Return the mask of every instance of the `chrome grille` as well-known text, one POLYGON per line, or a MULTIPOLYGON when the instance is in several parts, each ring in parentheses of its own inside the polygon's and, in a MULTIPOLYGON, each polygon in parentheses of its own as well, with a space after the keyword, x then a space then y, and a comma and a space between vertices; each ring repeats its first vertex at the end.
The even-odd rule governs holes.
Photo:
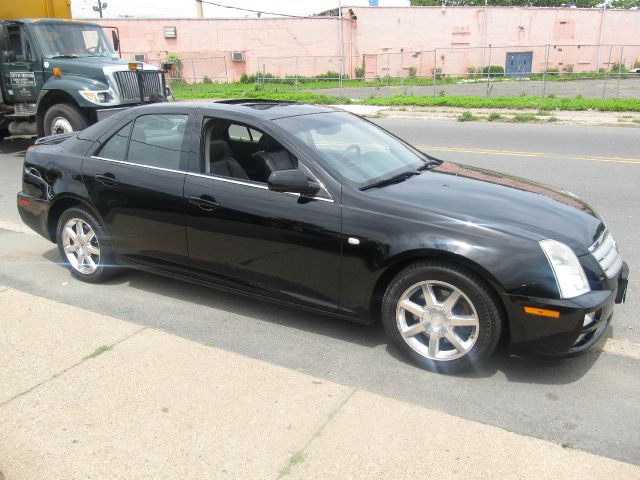
POLYGON ((589 248, 591 254, 602 268, 606 276, 611 279, 617 275, 622 265, 622 260, 620 256, 615 242, 612 236, 606 229, 598 240, 589 248))
MULTIPOLYGON (((138 73, 134 71, 119 71, 114 73, 116 82, 122 98, 125 101, 140 101, 140 93, 137 75, 138 73)), ((162 86, 160 72, 156 71, 144 71, 139 73, 143 74, 144 86, 144 101, 149 100, 152 94, 157 94, 162 95, 162 86)))

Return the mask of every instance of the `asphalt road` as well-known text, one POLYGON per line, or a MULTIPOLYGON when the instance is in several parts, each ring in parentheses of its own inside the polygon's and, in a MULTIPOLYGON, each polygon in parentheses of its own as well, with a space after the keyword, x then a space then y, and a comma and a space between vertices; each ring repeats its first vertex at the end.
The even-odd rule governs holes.
MULTIPOLYGON (((55 246, 36 236, 13 231, 15 192, 19 189, 23 142, 9 142, 0 147, 0 223, 10 227, 0 231, 0 283, 35 294, 166 331, 303 372, 539 438, 640 465, 640 417, 637 404, 640 397, 640 358, 596 350, 572 359, 547 359, 511 356, 502 348, 482 369, 459 376, 445 376, 423 371, 408 363, 393 347, 387 346, 381 327, 369 328, 139 272, 125 272, 104 285, 96 286, 75 281, 59 263, 55 246)), ((639 232, 636 210, 640 204, 640 143, 636 129, 449 122, 414 120, 377 120, 380 124, 445 160, 453 160, 529 177, 574 192, 591 202, 608 222, 632 271, 628 303, 618 307, 609 337, 640 344, 636 272, 640 257, 639 232)))
MULTIPOLYGON (((607 79, 597 79, 562 81, 546 81, 545 95, 555 95, 559 97, 575 97, 580 94, 585 98, 601 98, 604 93, 604 98, 638 98, 640 94, 640 74, 628 74, 619 81, 613 76, 607 79)), ((434 89, 432 85, 425 86, 353 87, 344 88, 342 95, 347 98, 358 99, 367 98, 371 96, 380 97, 386 97, 403 94, 429 96, 434 95, 434 89)), ((507 95, 519 95, 523 94, 537 96, 542 94, 543 81, 528 80, 510 80, 490 83, 489 88, 491 97, 507 95)), ((444 84, 436 84, 435 94, 454 95, 487 96, 487 82, 444 84)), ((329 95, 340 95, 337 87, 328 89, 315 89, 314 92, 329 95)))

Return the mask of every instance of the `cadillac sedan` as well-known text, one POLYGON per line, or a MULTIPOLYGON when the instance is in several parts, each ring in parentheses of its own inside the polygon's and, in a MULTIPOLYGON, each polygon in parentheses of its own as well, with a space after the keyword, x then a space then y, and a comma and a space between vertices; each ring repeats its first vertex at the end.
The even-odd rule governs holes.
POLYGON ((176 103, 137 107, 117 114, 78 133, 44 138, 28 151, 24 165, 23 186, 17 200, 23 222, 57 245, 61 258, 76 278, 99 283, 123 266, 140 269, 284 303, 368 324, 380 320, 391 341, 422 367, 451 373, 477 364, 489 357, 503 338, 515 349, 559 355, 585 351, 601 338, 613 316, 614 304, 625 301, 628 269, 607 226, 591 207, 571 194, 528 181, 490 171, 436 160, 368 121, 337 109, 303 104, 243 100, 214 103, 176 103))

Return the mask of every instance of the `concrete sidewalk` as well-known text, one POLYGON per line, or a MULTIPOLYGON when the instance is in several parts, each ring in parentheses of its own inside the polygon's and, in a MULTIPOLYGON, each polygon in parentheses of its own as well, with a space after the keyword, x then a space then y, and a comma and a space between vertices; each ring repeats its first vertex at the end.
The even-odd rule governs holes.
POLYGON ((231 479, 326 478, 487 478, 640 479, 640 467, 608 459, 333 383, 171 335, 0 286, 0 479, 145 478, 227 478, 231 479))

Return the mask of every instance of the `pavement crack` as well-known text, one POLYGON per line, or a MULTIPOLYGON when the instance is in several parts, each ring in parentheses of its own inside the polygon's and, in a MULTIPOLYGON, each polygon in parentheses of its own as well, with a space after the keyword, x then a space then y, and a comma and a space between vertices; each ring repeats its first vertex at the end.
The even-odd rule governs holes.
MULTIPOLYGON (((323 432, 336 415, 358 390, 359 389, 352 389, 341 401, 335 408, 330 411, 325 420, 311 435, 301 449, 298 450, 293 454, 299 456, 301 462, 305 455, 306 450, 313 441, 323 433, 323 432)), ((275 479, 278 480, 289 474, 290 468, 295 464, 291 464, 291 460, 288 460, 288 465, 283 468, 275 479)))
MULTIPOLYGON (((54 374, 47 379, 43 380, 23 391, 17 394, 12 397, 0 402, 0 408, 4 407, 15 400, 32 392, 42 386, 72 370, 78 367, 87 361, 95 357, 90 355, 83 358, 77 362, 54 374)), ((147 328, 148 327, 141 327, 130 334, 108 345, 108 349, 110 350, 114 347, 130 339, 147 328)))

